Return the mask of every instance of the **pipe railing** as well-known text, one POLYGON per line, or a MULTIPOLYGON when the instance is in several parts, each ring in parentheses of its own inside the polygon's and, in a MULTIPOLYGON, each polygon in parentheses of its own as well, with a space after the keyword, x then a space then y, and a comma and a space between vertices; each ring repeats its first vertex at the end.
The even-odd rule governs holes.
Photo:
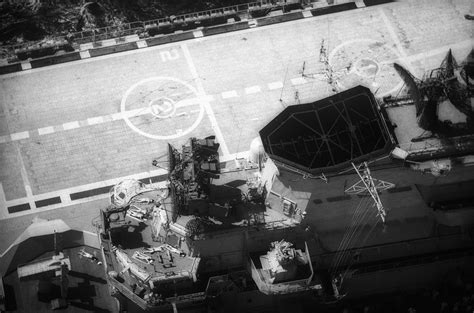
POLYGON ((301 0, 286 0, 282 1, 268 0, 261 0, 261 1, 225 7, 203 11, 182 14, 180 15, 144 21, 134 22, 124 24, 117 26, 111 26, 73 33, 69 36, 76 40, 84 41, 86 38, 92 41, 103 40, 98 38, 112 38, 124 36, 123 33, 127 30, 135 32, 145 32, 147 27, 152 26, 162 26, 185 23, 191 23, 213 18, 243 14, 245 18, 249 18, 252 10, 283 7, 289 5, 301 4, 301 0), (99 34, 105 34, 105 36, 99 36, 99 34), (114 35, 109 35, 112 31, 114 35), (120 32, 120 34, 116 34, 116 32, 120 32))
MULTIPOLYGON (((55 37, 53 41, 67 40, 74 49, 77 49, 79 44, 91 43, 95 43, 103 40, 114 39, 132 35, 137 35, 141 38, 153 36, 153 34, 148 32, 148 28, 157 28, 166 31, 159 31, 154 34, 170 33, 176 30, 189 30, 201 26, 222 25, 227 22, 221 20, 226 17, 234 17, 238 21, 242 19, 249 19, 253 18, 253 12, 269 10, 262 15, 262 17, 272 10, 286 9, 287 7, 300 8, 311 6, 311 2, 315 2, 317 0, 262 0, 253 2, 208 10, 188 13, 151 20, 126 23, 115 26, 110 26, 77 32, 55 37), (209 21, 206 25, 204 21, 209 21)), ((31 43, 11 46, 8 50, 11 54, 15 54, 15 50, 31 47, 31 43)), ((13 63, 16 59, 8 61, 13 63)), ((54 48, 55 44, 49 44, 54 48)), ((58 50, 57 48, 53 54, 58 50)))

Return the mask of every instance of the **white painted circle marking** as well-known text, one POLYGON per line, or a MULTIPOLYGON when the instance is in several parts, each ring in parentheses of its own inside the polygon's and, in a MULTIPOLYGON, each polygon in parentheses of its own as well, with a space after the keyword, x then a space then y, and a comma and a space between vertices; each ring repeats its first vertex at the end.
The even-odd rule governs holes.
POLYGON ((347 73, 345 78, 346 82, 338 81, 342 86, 347 88, 354 87, 350 81, 356 81, 359 83, 361 78, 368 87, 379 91, 377 96, 381 97, 398 92, 403 85, 403 82, 394 69, 391 63, 398 60, 400 62, 401 58, 398 52, 386 44, 373 39, 357 39, 346 41, 335 47, 330 53, 328 57, 329 64, 337 69, 335 63, 339 57, 350 59, 341 61, 346 66, 341 66, 342 68, 347 67, 348 61, 351 68, 347 73), (394 85, 389 83, 396 79, 397 83, 394 87, 389 88, 394 85), (357 75, 358 79, 349 77, 351 75, 357 75), (390 58, 385 54, 390 54, 390 58), (349 85, 345 87, 345 83, 349 85), (362 47, 357 46, 362 44, 362 47), (342 56, 337 56, 338 53, 342 56))
MULTIPOLYGON (((207 100, 202 98, 194 87, 184 81, 173 77, 158 76, 148 78, 141 80, 134 84, 127 90, 122 98, 120 108, 122 117, 128 126, 137 133, 148 138, 162 140, 166 140, 175 139, 186 135, 195 129, 199 125, 203 118, 204 114, 204 107, 202 102, 207 100), (154 118, 159 118, 160 120, 171 119, 175 117, 197 115, 196 119, 191 125, 184 129, 179 123, 174 123, 173 126, 180 127, 179 129, 168 129, 170 134, 154 134, 143 130, 133 123, 131 118, 146 115, 149 113, 154 118), (173 91, 173 95, 160 95, 147 100, 148 107, 135 108, 127 110, 127 100, 137 95, 132 94, 142 86, 156 83, 156 90, 163 92, 163 86, 171 85, 173 91), (182 89, 185 94, 191 94, 192 96, 185 99, 172 99, 173 96, 178 95, 177 89, 182 89), (181 108, 198 105, 199 109, 190 109, 189 112, 176 114, 177 108, 181 108), (136 114, 130 114, 130 112, 139 112, 136 114)), ((142 97, 146 99, 147 95, 142 96, 143 91, 137 93, 142 97)), ((153 89, 149 94, 156 92, 153 89)))
POLYGON ((160 98, 154 99, 149 102, 150 109, 150 113, 159 118, 167 118, 173 116, 176 111, 176 106, 175 102, 171 99, 167 97, 162 97, 160 98))

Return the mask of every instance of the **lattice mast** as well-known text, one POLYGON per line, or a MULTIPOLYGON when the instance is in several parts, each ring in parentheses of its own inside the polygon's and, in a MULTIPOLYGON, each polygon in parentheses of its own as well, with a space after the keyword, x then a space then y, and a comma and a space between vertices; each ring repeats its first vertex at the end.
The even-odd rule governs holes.
POLYGON ((360 194, 367 193, 371 196, 374 201, 374 205, 377 209, 378 213, 377 214, 381 219, 384 224, 385 224, 386 211, 381 201, 379 196, 379 192, 395 187, 396 186, 392 183, 372 178, 367 162, 363 162, 358 168, 354 163, 351 163, 360 178, 360 180, 345 190, 346 193, 351 194, 360 194))

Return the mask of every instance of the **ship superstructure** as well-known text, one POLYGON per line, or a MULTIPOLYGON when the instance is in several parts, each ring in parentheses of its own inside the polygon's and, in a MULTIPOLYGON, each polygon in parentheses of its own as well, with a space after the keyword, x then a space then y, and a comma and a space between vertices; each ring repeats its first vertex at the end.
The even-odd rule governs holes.
MULTIPOLYGON (((462 88, 463 110, 449 102, 459 98, 452 89, 437 107, 449 107, 451 122, 442 121, 451 128, 430 128, 428 135, 422 107, 432 105, 432 99, 412 96, 417 85, 414 80, 404 79, 409 87, 407 96, 377 100, 368 88, 358 86, 318 101, 288 107, 260 131, 260 137, 253 142, 248 160, 219 162, 219 144, 213 136, 201 139, 191 138, 180 150, 168 145, 168 181, 160 184, 132 181, 123 182, 111 190, 111 206, 102 211, 101 238, 109 282, 117 296, 123 295, 145 310, 177 309, 214 301, 227 294, 256 290, 266 295, 290 295, 309 293, 319 302, 339 300, 344 295, 364 293, 357 285, 362 273, 376 272, 385 266, 396 268, 422 263, 435 256, 448 259, 472 258, 474 247, 469 229, 474 222, 472 191, 474 187, 474 133, 465 98, 471 99, 470 77, 465 66, 461 75, 443 76, 443 81, 453 88, 462 88), (464 83, 454 84, 453 79, 465 79, 464 83), (457 229, 446 235, 442 229, 457 229), (395 265, 402 257, 405 263, 395 265)), ((446 117, 438 109, 436 116, 440 120, 446 117)))
MULTIPOLYGON (((122 182, 111 189, 111 206, 102 212, 101 240, 104 247, 106 266, 110 284, 116 294, 123 294, 144 309, 165 310, 171 306, 184 307, 218 297, 231 285, 236 290, 259 290, 266 294, 285 294, 307 292, 316 292, 323 298, 322 282, 313 269, 306 232, 299 227, 302 217, 295 218, 294 212, 274 210, 265 201, 267 194, 267 185, 277 173, 277 167, 245 161, 241 169, 235 168, 235 163, 219 163, 218 144, 213 136, 202 139, 190 138, 188 144, 184 145, 181 152, 169 144, 169 179, 166 183, 146 185, 141 182, 131 180, 122 182), (291 253, 291 262, 283 262, 277 253, 291 253)), ((291 207, 287 200, 282 199, 281 207, 291 207)), ((330 289, 326 295, 330 297, 335 293, 330 289)))

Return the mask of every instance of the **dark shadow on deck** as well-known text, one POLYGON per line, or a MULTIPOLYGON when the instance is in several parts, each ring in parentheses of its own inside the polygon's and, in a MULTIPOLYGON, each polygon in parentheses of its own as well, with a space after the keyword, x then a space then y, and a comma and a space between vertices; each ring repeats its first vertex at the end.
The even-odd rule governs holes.
POLYGON ((129 224, 115 229, 112 234, 112 240, 114 245, 120 245, 122 249, 135 249, 145 247, 149 247, 149 244, 143 241, 143 237, 142 232, 147 226, 145 223, 141 222, 137 225, 129 224))
POLYGON ((93 312, 100 313, 111 313, 109 310, 98 307, 93 305, 93 303, 88 303, 76 302, 72 301, 68 303, 72 306, 86 310, 93 312))
POLYGON ((87 274, 74 271, 69 271, 68 274, 69 275, 73 277, 80 278, 81 278, 87 281, 92 281, 103 284, 106 284, 107 282, 105 279, 87 274))

